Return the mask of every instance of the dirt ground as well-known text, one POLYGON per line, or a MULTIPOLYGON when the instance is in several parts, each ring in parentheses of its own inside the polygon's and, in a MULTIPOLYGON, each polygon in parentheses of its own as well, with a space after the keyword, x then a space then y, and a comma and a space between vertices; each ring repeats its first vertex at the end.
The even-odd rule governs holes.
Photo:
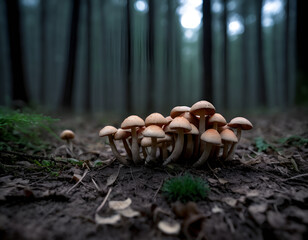
POLYGON ((82 119, 68 119, 62 122, 63 127, 73 128, 77 135, 74 145, 74 154, 69 156, 62 142, 54 139, 51 143, 51 157, 38 157, 28 153, 19 154, 10 152, 1 152, 0 185, 0 239, 147 239, 189 239, 217 239, 299 239, 308 239, 308 143, 296 144, 296 139, 281 142, 277 140, 293 136, 308 139, 308 121, 307 108, 303 110, 267 116, 249 118, 254 125, 254 130, 243 132, 241 141, 233 160, 214 164, 202 170, 197 170, 188 166, 176 165, 169 167, 121 166, 115 160, 109 147, 104 140, 98 138, 98 132, 101 126, 82 119), (165 180, 188 172, 194 176, 198 176, 207 181, 210 187, 210 192, 206 200, 197 202, 198 209, 203 216, 202 225, 193 226, 189 236, 183 230, 178 235, 168 235, 158 229, 159 220, 175 221, 184 225, 185 220, 175 215, 172 209, 173 203, 168 202, 160 190, 165 180), (114 215, 107 202, 113 200, 124 200, 128 198, 132 200, 131 208, 138 213, 133 217, 123 217, 114 225, 98 224, 98 217, 105 217, 114 215), (255 142, 257 136, 272 146, 259 153, 255 142), (83 165, 62 161, 54 156, 69 157, 85 161, 83 165), (33 158, 40 162, 44 159, 54 163, 48 167, 33 163, 33 158), (97 210, 106 197, 107 201, 97 213, 97 210), (82 177, 82 181, 77 181, 82 177))

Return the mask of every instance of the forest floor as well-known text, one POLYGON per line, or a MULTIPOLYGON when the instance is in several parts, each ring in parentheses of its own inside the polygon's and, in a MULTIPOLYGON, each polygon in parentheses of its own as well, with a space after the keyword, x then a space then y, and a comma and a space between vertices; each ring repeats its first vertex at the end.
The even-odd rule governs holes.
MULTIPOLYGON (((233 160, 218 163, 210 168, 199 170, 186 166, 174 165, 170 167, 121 166, 115 160, 109 147, 103 140, 98 138, 99 124, 86 120, 69 118, 61 122, 62 126, 74 129, 78 137, 74 141, 74 152, 72 158, 84 161, 83 165, 74 163, 73 159, 69 162, 53 157, 38 157, 30 152, 20 154, 13 152, 1 152, 0 185, 0 239, 7 239, 134 239, 188 239, 191 235, 191 239, 299 239, 308 239, 308 145, 305 141, 308 137, 308 111, 304 110, 253 118, 249 118, 254 125, 254 129, 243 133, 242 138, 233 160), (210 187, 210 191, 206 200, 197 202, 198 209, 203 215, 202 221, 177 235, 168 235, 158 229, 159 220, 175 221, 184 224, 185 220, 176 216, 172 210, 172 203, 168 202, 160 190, 165 180, 188 172, 194 176, 198 176, 207 181, 210 187), (123 200, 131 198, 131 216, 121 217, 116 224, 99 224, 101 219, 115 214, 107 202, 113 200, 123 200), (105 204, 101 205, 105 199, 105 204)), ((60 140, 50 140, 52 156, 64 156, 66 160, 68 156, 66 148, 60 140)))

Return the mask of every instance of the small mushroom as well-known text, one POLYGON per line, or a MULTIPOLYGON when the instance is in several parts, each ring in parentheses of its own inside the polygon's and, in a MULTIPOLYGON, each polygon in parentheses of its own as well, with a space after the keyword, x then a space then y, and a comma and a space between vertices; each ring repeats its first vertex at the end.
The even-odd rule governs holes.
POLYGON ((211 152, 213 144, 214 145, 220 145, 221 143, 221 139, 220 135, 217 130, 213 129, 207 129, 201 136, 201 140, 205 142, 206 144, 205 149, 200 157, 196 163, 194 163, 193 167, 199 167, 203 165, 207 160, 211 152))
POLYGON ((131 136, 131 133, 120 128, 119 128, 115 134, 114 135, 114 139, 117 140, 122 140, 122 142, 126 151, 128 159, 130 160, 132 159, 132 155, 131 150, 128 144, 126 139, 130 136, 131 136))
POLYGON ((230 144, 239 142, 236 136, 233 131, 229 129, 224 129, 220 134, 222 141, 224 145, 222 159, 226 159, 228 155, 228 152, 230 144))
POLYGON ((148 125, 145 130, 142 132, 143 136, 147 137, 151 137, 152 144, 151 145, 151 151, 150 155, 147 156, 146 163, 148 163, 156 160, 157 144, 157 138, 163 138, 165 137, 165 133, 162 128, 156 125, 148 125))
POLYGON ((164 165, 166 165, 173 161, 176 161, 180 156, 182 152, 184 143, 184 132, 188 132, 192 129, 190 124, 188 120, 183 117, 177 117, 173 119, 173 120, 169 125, 170 129, 176 130, 177 134, 177 137, 174 149, 170 156, 167 158, 163 164, 164 165))
POLYGON ((193 140, 193 136, 198 136, 199 132, 195 125, 191 123, 190 123, 192 130, 186 133, 187 141, 186 147, 184 155, 184 158, 188 159, 191 158, 194 152, 194 147, 195 142, 193 140))
POLYGON ((138 127, 143 127, 145 124, 144 120, 139 117, 136 115, 132 115, 128 117, 122 122, 121 127, 123 129, 131 129, 132 139, 132 145, 131 149, 132 153, 132 157, 135 164, 139 164, 143 161, 142 160, 139 154, 139 148, 138 139, 136 131, 137 126, 138 127))
POLYGON ((217 113, 213 114, 210 118, 209 117, 208 124, 213 126, 212 128, 216 130, 218 130, 218 127, 221 127, 226 125, 227 123, 225 119, 221 114, 217 113))
POLYGON ((113 153, 119 162, 120 161, 122 164, 127 165, 128 165, 128 163, 126 159, 122 156, 120 154, 117 149, 113 140, 113 136, 117 131, 117 129, 115 127, 111 126, 105 126, 105 127, 101 129, 99 133, 99 137, 109 136, 108 137, 110 145, 111 148, 113 153))
POLYGON ((190 107, 186 106, 177 106, 173 108, 170 113, 170 117, 173 118, 174 118, 186 112, 189 112, 190 111, 190 107))
POLYGON ((168 155, 168 151, 167 147, 168 145, 166 144, 171 143, 172 143, 173 139, 171 135, 166 133, 164 138, 158 138, 157 141, 159 144, 162 144, 161 148, 160 146, 162 158, 163 160, 167 159, 168 155))
POLYGON ((249 130, 253 128, 253 126, 251 122, 247 119, 242 117, 235 117, 237 118, 233 118, 228 124, 229 127, 237 129, 236 138, 237 136, 238 142, 232 144, 231 149, 230 149, 228 154, 227 159, 230 159, 235 151, 236 149, 237 144, 240 141, 241 137, 241 131, 244 130, 249 130))
POLYGON ((68 146, 71 153, 73 153, 73 146, 72 139, 76 138, 75 137, 75 135, 73 131, 69 130, 65 130, 61 132, 60 137, 61 139, 66 140, 68 146))

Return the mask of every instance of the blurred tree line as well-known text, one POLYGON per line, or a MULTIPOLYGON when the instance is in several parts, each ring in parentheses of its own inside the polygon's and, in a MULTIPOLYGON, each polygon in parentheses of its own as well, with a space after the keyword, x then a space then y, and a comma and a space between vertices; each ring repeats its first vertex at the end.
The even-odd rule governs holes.
POLYGON ((211 101, 220 110, 251 110, 265 107, 272 108, 282 108, 293 105, 297 96, 299 101, 306 101, 307 95, 307 64, 305 60, 306 44, 305 27, 302 21, 307 18, 304 14, 304 0, 146 0, 0 0, 0 104, 9 105, 15 100, 45 106, 51 109, 67 108, 80 112, 105 112, 126 114, 130 113, 145 114, 156 110, 167 114, 170 108, 176 105, 190 105, 198 100, 205 99, 211 101))

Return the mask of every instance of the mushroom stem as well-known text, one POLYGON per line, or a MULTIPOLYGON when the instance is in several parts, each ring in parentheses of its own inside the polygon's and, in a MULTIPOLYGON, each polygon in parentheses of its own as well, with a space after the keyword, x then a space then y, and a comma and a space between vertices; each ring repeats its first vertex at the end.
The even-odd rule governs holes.
POLYGON ((184 158, 188 159, 192 157, 191 156, 193 155, 194 146, 194 143, 192 138, 193 138, 192 134, 187 134, 187 142, 185 151, 184 158))
POLYGON ((197 148, 196 150, 199 156, 199 153, 203 152, 204 146, 205 148, 204 144, 205 144, 204 142, 200 140, 201 136, 205 131, 206 127, 205 124, 206 126, 206 120, 207 120, 205 115, 203 114, 200 115, 199 126, 199 138, 197 140, 197 148))
POLYGON ((224 144, 223 152, 222 159, 226 159, 228 155, 229 144, 230 146, 229 142, 225 141, 224 144))
POLYGON ((131 161, 132 157, 132 153, 130 148, 126 140, 127 139, 122 139, 123 144, 125 149, 126 150, 128 159, 130 159, 131 161))
POLYGON ((205 149, 200 157, 197 162, 193 164, 193 167, 199 167, 203 165, 207 160, 210 154, 212 148, 212 144, 210 143, 206 143, 206 145, 205 149))
POLYGON ((131 147, 132 156, 134 163, 137 164, 141 163, 142 160, 141 159, 139 154, 139 150, 138 139, 136 131, 136 128, 134 127, 131 128, 132 142, 132 149, 131 147))
POLYGON ((71 140, 70 139, 66 139, 68 147, 71 153, 73 153, 73 144, 71 140))
POLYGON ((113 139, 112 135, 108 135, 108 137, 110 145, 111 148, 113 153, 119 162, 120 161, 122 164, 127 165, 128 165, 128 163, 126 159, 122 156, 120 154, 117 149, 113 140, 113 139))
POLYGON ((178 134, 174 149, 170 156, 167 158, 163 164, 164 166, 175 160, 177 160, 180 156, 183 148, 184 142, 184 130, 182 129, 178 129, 177 132, 178 134))
POLYGON ((168 143, 164 142, 162 144, 162 159, 165 160, 169 157, 168 156, 167 144, 168 143))
POLYGON ((237 128, 237 136, 236 134, 238 141, 237 143, 233 143, 230 149, 226 158, 227 161, 229 159, 232 158, 233 155, 237 148, 237 145, 241 138, 241 128, 237 128))
POLYGON ((146 159, 146 163, 148 163, 152 161, 155 161, 156 160, 157 144, 157 138, 155 137, 151 137, 151 142, 152 142, 151 146, 151 150, 150 155, 148 155, 146 159))
POLYGON ((146 147, 143 147, 142 145, 142 151, 144 159, 146 159, 148 155, 146 149, 147 151, 146 147))

